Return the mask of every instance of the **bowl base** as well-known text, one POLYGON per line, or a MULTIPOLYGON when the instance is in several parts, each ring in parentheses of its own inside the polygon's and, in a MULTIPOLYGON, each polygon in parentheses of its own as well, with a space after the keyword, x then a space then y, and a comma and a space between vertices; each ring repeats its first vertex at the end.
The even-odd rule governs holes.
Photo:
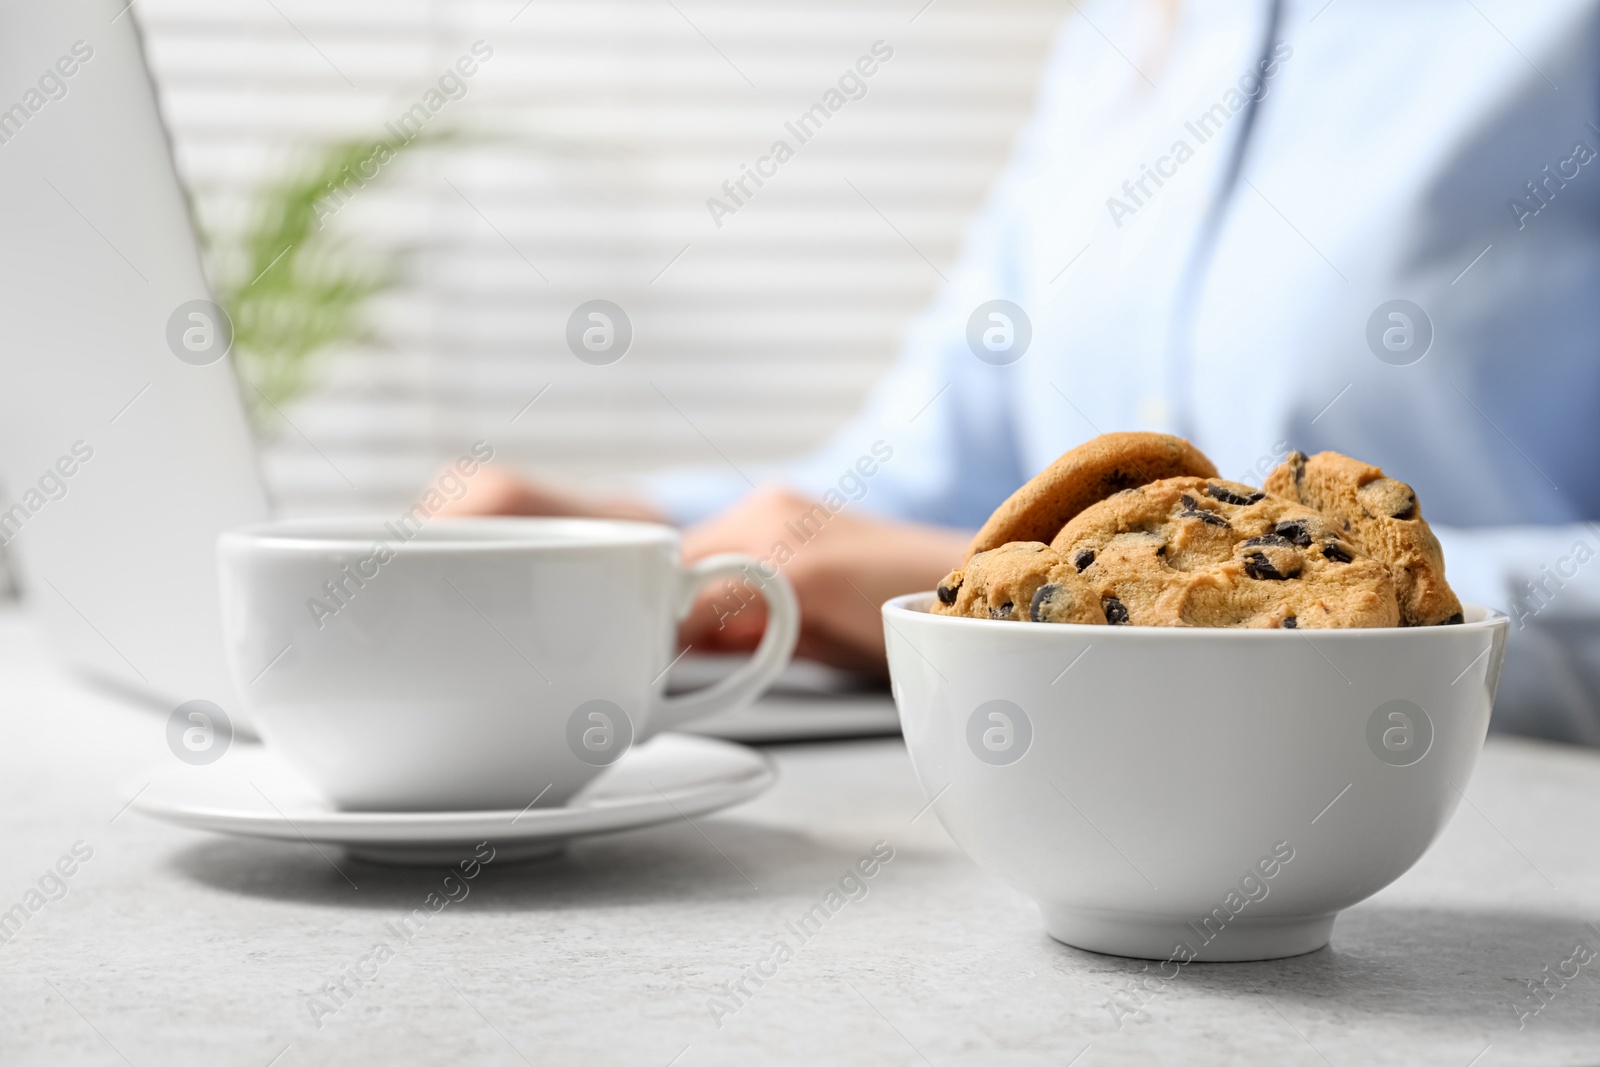
POLYGON ((1220 930, 1208 930, 1185 921, 1157 916, 1041 906, 1045 928, 1049 936, 1070 946, 1109 955, 1151 960, 1188 959, 1204 962, 1260 961, 1295 956, 1318 950, 1328 944, 1337 913, 1319 916, 1259 919, 1238 916, 1220 930))

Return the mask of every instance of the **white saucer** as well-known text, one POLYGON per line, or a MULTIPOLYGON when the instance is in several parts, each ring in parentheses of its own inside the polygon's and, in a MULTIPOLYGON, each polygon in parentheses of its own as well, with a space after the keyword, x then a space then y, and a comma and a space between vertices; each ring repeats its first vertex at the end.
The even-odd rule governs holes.
POLYGON ((240 743, 214 764, 193 767, 173 760, 152 770, 132 806, 145 814, 186 827, 231 834, 342 846, 356 859, 387 864, 451 863, 472 856, 475 846, 487 840, 495 849, 497 862, 542 858, 558 854, 572 839, 639 828, 710 812, 757 796, 777 779, 772 765, 761 753, 726 741, 668 733, 630 750, 562 807, 496 811, 392 812, 341 812, 290 767, 262 746, 240 743))

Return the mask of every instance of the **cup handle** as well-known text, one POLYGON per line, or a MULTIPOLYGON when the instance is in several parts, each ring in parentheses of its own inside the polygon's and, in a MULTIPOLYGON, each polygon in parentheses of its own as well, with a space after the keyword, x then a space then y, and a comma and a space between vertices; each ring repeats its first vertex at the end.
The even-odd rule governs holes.
MULTIPOLYGON (((649 733, 672 729, 698 717, 738 709, 754 701, 789 663, 797 643, 799 631, 799 607, 793 589, 781 571, 769 579, 757 577, 756 581, 769 609, 765 631, 750 661, 727 677, 701 690, 660 699, 650 719, 649 733)), ((756 558, 741 554, 722 554, 703 559, 685 571, 678 617, 687 616, 701 587, 717 579, 745 577, 761 566, 756 558)))

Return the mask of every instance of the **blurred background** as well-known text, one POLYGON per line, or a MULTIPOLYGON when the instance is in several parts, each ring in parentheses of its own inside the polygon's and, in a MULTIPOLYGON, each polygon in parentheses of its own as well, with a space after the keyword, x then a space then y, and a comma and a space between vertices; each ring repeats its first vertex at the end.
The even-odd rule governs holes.
POLYGON ((236 349, 265 453, 265 476, 284 514, 403 509, 440 464, 480 438, 501 458, 567 480, 596 484, 666 465, 789 457, 821 441, 851 413, 894 354, 904 322, 931 297, 1030 110, 1046 47, 1067 6, 1053 0, 497 0, 477 3, 374 0, 138 0, 137 14, 217 289, 238 323, 236 349), (880 40, 894 52, 854 99, 719 228, 705 203, 781 138, 798 145, 786 128, 880 40), (349 195, 316 202, 340 166, 367 157, 392 124, 480 40, 493 52, 413 142, 349 195), (623 306, 636 334, 626 358, 611 366, 584 365, 565 346, 565 322, 576 305, 600 297, 623 306), (279 260, 273 251, 303 229, 309 235, 279 260))

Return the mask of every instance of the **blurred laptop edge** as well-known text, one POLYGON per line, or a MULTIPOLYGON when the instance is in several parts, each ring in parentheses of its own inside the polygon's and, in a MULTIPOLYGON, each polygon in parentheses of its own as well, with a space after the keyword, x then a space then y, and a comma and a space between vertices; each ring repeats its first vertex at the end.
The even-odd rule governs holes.
POLYGON ((171 708, 189 699, 209 698, 234 714, 239 705, 226 669, 216 591, 214 539, 225 528, 266 518, 269 511, 238 389, 226 357, 227 324, 214 322, 193 228, 144 61, 136 25, 123 0, 52 0, 46 3, 0 2, 0 362, 0 534, 31 606, 74 666, 101 681, 171 708))

